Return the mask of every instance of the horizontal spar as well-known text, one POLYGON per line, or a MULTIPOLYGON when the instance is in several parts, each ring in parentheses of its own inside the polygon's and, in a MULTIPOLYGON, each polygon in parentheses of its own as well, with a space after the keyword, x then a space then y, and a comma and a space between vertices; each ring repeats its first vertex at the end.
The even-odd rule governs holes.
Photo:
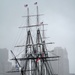
POLYGON ((50 44, 54 44, 54 42, 49 42, 51 43, 42 43, 32 44, 22 45, 14 46, 17 47, 21 47, 30 46, 41 45, 50 44))
POLYGON ((49 25, 47 24, 42 24, 40 25, 32 25, 20 27, 18 28, 23 28, 34 27, 45 25, 49 25))
POLYGON ((37 14, 39 15, 34 15, 22 16, 23 17, 29 17, 40 16, 45 15, 43 14, 37 14))
MULTIPOLYGON (((7 73, 12 73, 17 72, 21 72, 21 70, 17 70, 19 71, 14 70, 16 71, 7 71, 7 73)), ((36 71, 34 70, 22 70, 23 71, 36 71)))
POLYGON ((43 60, 46 61, 57 61, 59 59, 53 59, 51 60, 43 60))
MULTIPOLYGON (((44 62, 51 61, 56 61, 60 59, 49 59, 51 60, 45 59, 47 60, 43 60, 44 62)), ((33 61, 34 63, 34 60, 33 61)))
MULTIPOLYGON (((39 59, 37 58, 41 59, 52 58, 59 58, 59 56, 53 56, 51 57, 44 57, 32 58, 15 58, 18 60, 26 60, 33 59, 31 60, 35 59, 39 59)), ((16 60, 14 58, 10 60, 16 60)))
POLYGON ((20 71, 7 71, 7 73, 19 72, 22 72, 20 71))

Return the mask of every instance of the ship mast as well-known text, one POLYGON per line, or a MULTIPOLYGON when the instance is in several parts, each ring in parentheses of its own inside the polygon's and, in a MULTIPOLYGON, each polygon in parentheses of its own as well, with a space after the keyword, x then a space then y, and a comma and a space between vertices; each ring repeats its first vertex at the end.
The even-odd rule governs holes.
POLYGON ((13 58, 12 60, 16 60, 17 62, 20 61, 24 61, 24 64, 22 68, 21 66, 21 75, 54 75, 54 73, 50 64, 49 65, 50 61, 57 61, 55 59, 59 58, 59 56, 50 56, 49 57, 48 52, 46 48, 46 44, 53 44, 53 42, 46 43, 45 41, 44 30, 44 25, 48 25, 47 24, 43 24, 43 22, 40 23, 39 19, 39 15, 40 16, 43 14, 39 14, 39 10, 38 7, 37 2, 33 3, 36 5, 36 15, 30 15, 29 12, 29 8, 27 4, 25 6, 27 9, 27 16, 23 16, 23 17, 27 17, 27 26, 19 27, 20 28, 28 28, 27 34, 26 43, 25 45, 19 45, 14 47, 25 47, 25 53, 24 57, 20 58, 16 58, 16 59, 13 58), (33 39, 30 28, 32 27, 37 27, 36 34, 36 42, 33 41, 33 39), (30 17, 36 17, 36 24, 35 25, 31 25, 30 22, 30 17), (43 26, 43 37, 41 34, 40 28, 38 27, 43 26))

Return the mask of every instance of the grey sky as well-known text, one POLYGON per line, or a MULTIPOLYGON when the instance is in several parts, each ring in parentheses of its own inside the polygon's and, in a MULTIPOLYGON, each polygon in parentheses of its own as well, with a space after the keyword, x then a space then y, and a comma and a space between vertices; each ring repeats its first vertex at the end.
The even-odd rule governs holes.
POLYGON ((18 28, 20 25, 24 23, 24 19, 20 16, 26 15, 25 9, 23 5, 28 3, 30 7, 31 12, 34 11, 34 7, 35 8, 33 4, 37 1, 40 8, 40 13, 46 14, 43 16, 45 17, 42 17, 44 22, 47 23, 48 23, 48 25, 46 29, 47 29, 47 36, 52 37, 48 39, 50 39, 50 41, 54 41, 55 43, 56 44, 52 47, 60 46, 67 49, 69 57, 70 71, 70 72, 74 72, 75 74, 75 57, 74 59, 75 53, 75 38, 74 40, 75 36, 75 0, 0 0, 0 48, 6 48, 11 49, 12 47, 13 41, 15 40, 16 34, 17 34, 19 29, 18 28))

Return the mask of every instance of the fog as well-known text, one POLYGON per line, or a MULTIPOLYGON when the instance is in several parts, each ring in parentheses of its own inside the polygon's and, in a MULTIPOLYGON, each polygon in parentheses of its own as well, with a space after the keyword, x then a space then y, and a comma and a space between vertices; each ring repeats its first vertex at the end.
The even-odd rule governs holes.
POLYGON ((0 48, 7 48, 8 50, 12 49, 12 46, 16 45, 14 44, 17 34, 18 32, 19 34, 20 29, 18 27, 23 24, 24 24, 25 21, 24 18, 20 17, 26 15, 26 11, 24 7, 25 4, 29 4, 30 9, 31 13, 35 10, 34 2, 35 3, 37 1, 38 3, 39 9, 41 14, 42 13, 45 15, 40 19, 49 25, 44 29, 48 30, 44 33, 46 33, 46 36, 51 37, 46 41, 53 41, 56 43, 51 47, 55 47, 59 46, 67 49, 69 58, 69 63, 70 71, 71 73, 75 73, 75 57, 74 59, 75 53, 75 38, 74 40, 75 36, 75 20, 74 22, 75 18, 75 0, 18 0, 14 1, 16 0, 0 0, 0 48))

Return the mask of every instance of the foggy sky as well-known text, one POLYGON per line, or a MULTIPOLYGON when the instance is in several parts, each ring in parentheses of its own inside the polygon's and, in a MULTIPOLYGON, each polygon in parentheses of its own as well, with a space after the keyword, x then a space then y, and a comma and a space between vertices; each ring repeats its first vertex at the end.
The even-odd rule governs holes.
POLYGON ((0 48, 7 48, 8 50, 12 49, 13 44, 19 29, 18 28, 19 26, 23 24, 25 20, 21 16, 27 15, 26 14, 25 10, 26 11, 24 7, 24 4, 29 4, 31 13, 35 10, 34 2, 38 1, 38 6, 40 7, 39 10, 40 8, 40 13, 42 13, 45 15, 42 17, 41 18, 44 22, 48 24, 49 25, 45 28, 47 29, 46 34, 49 38, 50 37, 48 41, 54 41, 55 43, 56 44, 52 45, 53 47, 60 46, 67 49, 69 57, 70 71, 71 73, 75 73, 75 57, 74 59, 75 55, 75 0, 0 0, 0 48))

